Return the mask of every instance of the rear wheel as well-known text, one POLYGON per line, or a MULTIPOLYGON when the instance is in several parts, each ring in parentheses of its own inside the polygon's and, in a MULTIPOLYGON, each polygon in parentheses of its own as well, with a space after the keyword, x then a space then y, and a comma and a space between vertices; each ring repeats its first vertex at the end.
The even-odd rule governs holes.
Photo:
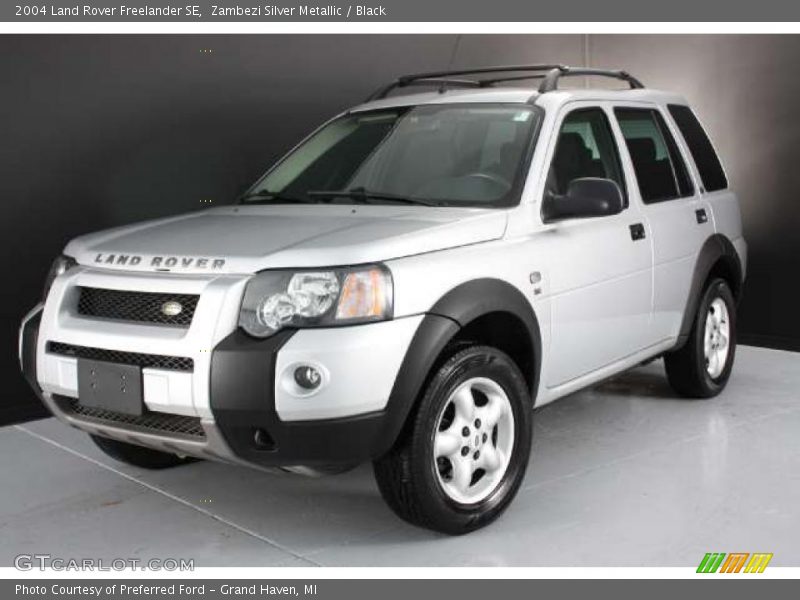
POLYGON ((512 500, 520 486, 526 470, 531 444, 532 410, 530 396, 524 378, 512 360, 499 350, 484 346, 473 346, 456 353, 439 368, 432 378, 408 427, 392 451, 375 463, 375 473, 380 491, 391 508, 403 519, 415 525, 450 534, 463 534, 487 525, 499 516, 512 500))
POLYGON ((727 383, 733 366, 736 346, 736 317, 734 297, 726 281, 720 278, 711 281, 705 290, 698 309, 689 338, 681 349, 665 356, 666 371, 670 385, 680 394, 688 397, 701 398, 713 397, 722 391, 727 383))
POLYGON ((156 470, 168 468, 196 461, 197 459, 179 456, 175 454, 163 452, 145 447, 90 434, 91 439, 107 455, 121 462, 143 468, 156 470))

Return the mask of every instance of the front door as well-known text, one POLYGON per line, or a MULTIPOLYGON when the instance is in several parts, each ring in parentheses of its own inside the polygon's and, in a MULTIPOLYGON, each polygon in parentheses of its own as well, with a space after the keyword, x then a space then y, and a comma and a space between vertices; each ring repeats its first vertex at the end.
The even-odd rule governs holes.
POLYGON ((579 104, 565 107, 550 165, 545 194, 564 195, 571 180, 588 177, 608 178, 618 183, 625 198, 625 208, 620 214, 602 217, 559 221, 546 233, 551 297, 551 342, 545 382, 549 388, 561 385, 636 353, 653 342, 650 327, 652 296, 652 256, 649 227, 639 203, 630 199, 629 187, 620 158, 618 142, 610 124, 610 106, 579 104))

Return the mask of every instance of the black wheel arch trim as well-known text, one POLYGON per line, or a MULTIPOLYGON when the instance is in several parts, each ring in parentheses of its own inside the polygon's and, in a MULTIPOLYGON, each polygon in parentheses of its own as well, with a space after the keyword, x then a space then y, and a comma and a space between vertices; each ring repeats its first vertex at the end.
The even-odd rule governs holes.
POLYGON ((709 237, 702 246, 695 265, 677 342, 674 350, 680 349, 685 344, 689 337, 696 312, 708 279, 715 265, 721 262, 725 265, 734 278, 732 282, 734 296, 737 302, 741 295, 741 289, 743 282, 743 271, 740 258, 735 248, 730 240, 722 234, 717 233, 709 237))
POLYGON ((538 386, 541 363, 541 334, 538 320, 530 303, 519 289, 502 280, 490 278, 482 278, 461 284, 452 289, 439 299, 424 316, 407 350, 395 380, 387 405, 387 417, 382 439, 389 443, 382 451, 388 451, 399 436, 442 352, 457 335, 461 329, 476 319, 491 313, 509 313, 518 318, 524 325, 532 347, 532 358, 527 375, 532 383, 530 392, 533 403, 538 386))
POLYGON ((505 281, 492 278, 482 278, 463 283, 446 294, 431 308, 430 313, 448 317, 463 327, 480 317, 493 313, 508 313, 516 317, 524 324, 532 349, 531 363, 522 369, 531 384, 531 395, 535 395, 539 379, 539 372, 541 364, 541 333, 539 323, 531 304, 522 291, 505 281))

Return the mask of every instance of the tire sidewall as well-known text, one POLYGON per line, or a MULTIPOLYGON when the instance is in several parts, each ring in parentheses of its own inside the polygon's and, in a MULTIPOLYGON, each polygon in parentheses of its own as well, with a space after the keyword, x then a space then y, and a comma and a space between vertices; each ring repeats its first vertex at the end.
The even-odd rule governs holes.
POLYGON ((694 341, 695 347, 696 366, 700 375, 702 385, 707 389, 709 395, 716 395, 724 388, 731 373, 735 357, 737 334, 737 321, 735 300, 728 284, 722 279, 715 279, 710 282, 705 291, 696 316, 694 341), (704 344, 706 318, 711 303, 719 297, 726 304, 729 322, 729 349, 724 368, 717 378, 712 378, 706 370, 704 344))
POLYGON ((492 348, 478 346, 459 352, 444 364, 434 377, 424 395, 416 419, 415 433, 412 447, 419 453, 414 463, 417 467, 415 475, 424 479, 426 489, 432 490, 429 500, 429 510, 440 515, 440 519, 452 521, 455 528, 467 531, 477 528, 496 517, 511 501, 521 485, 529 459, 532 436, 532 402, 524 379, 516 366, 506 354, 492 348), (467 380, 475 377, 484 377, 492 380, 502 387, 509 399, 514 420, 514 443, 508 467, 501 481, 489 496, 475 503, 465 504, 455 501, 444 491, 439 480, 434 455, 434 438, 440 414, 454 389, 467 380))

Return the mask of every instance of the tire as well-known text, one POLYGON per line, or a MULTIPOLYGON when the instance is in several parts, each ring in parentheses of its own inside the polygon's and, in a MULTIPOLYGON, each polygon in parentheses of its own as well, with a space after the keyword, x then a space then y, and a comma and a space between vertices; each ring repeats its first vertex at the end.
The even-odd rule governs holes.
POLYGON ((453 535, 464 534, 488 525, 504 511, 518 491, 526 471, 532 440, 532 401, 524 377, 514 362, 503 352, 489 346, 470 346, 453 354, 434 373, 406 427, 392 450, 373 464, 379 489, 385 501, 401 519, 418 526, 453 535))
POLYGON ((736 307, 734 298, 730 288, 726 281, 720 278, 715 278, 709 282, 705 289, 697 310, 689 338, 681 349, 665 355, 665 364, 668 380, 672 388, 682 396, 693 398, 709 398, 717 395, 724 389, 730 376, 735 357, 736 343, 736 307))
POLYGON ((175 454, 163 452, 145 447, 90 434, 90 438, 105 454, 121 462, 142 468, 155 470, 169 468, 189 463, 198 460, 188 457, 182 457, 175 454))

